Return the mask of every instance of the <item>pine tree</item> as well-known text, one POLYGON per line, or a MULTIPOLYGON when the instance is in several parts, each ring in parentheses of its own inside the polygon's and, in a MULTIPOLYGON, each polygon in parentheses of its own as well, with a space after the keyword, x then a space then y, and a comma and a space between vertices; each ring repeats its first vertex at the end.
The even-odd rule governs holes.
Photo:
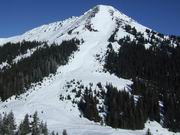
POLYGON ((13 112, 11 111, 6 117, 5 115, 4 122, 5 126, 4 124, 5 128, 5 133, 8 135, 10 135, 14 134, 14 130, 16 129, 15 120, 13 112))
POLYGON ((56 132, 52 131, 51 135, 55 135, 55 133, 56 132))
POLYGON ((40 131, 39 126, 40 123, 39 122, 38 114, 36 111, 33 116, 32 127, 32 135, 40 135, 40 131))
POLYGON ((25 135, 29 133, 30 133, 31 129, 30 130, 29 116, 30 115, 26 114, 24 119, 23 122, 22 121, 19 127, 19 132, 18 130, 19 134, 20 135, 25 135))
POLYGON ((62 135, 68 135, 66 130, 64 129, 62 133, 62 135))
POLYGON ((0 113, 0 135, 26 135, 31 133, 33 135, 48 135, 47 123, 42 123, 44 122, 39 123, 38 113, 36 112, 34 113, 33 118, 31 125, 30 126, 29 120, 29 116, 27 113, 24 118, 24 119, 20 124, 18 128, 19 129, 16 129, 15 120, 13 112, 11 111, 7 116, 7 112, 6 114, 5 112, 3 118, 2 118, 0 113))
POLYGON ((9 131, 8 123, 7 118, 7 113, 5 113, 3 119, 3 125, 2 132, 3 134, 7 134, 9 131))
POLYGON ((40 127, 39 127, 42 134, 44 135, 48 135, 47 123, 45 123, 41 122, 40 127))
POLYGON ((13 112, 12 111, 8 114, 7 119, 9 123, 9 127, 12 131, 16 129, 15 120, 13 112))
POLYGON ((152 135, 149 128, 148 129, 145 135, 152 135))
POLYGON ((5 112, 3 119, 3 128, 2 133, 6 135, 10 135, 14 134, 15 126, 14 120, 14 116, 12 112, 11 112, 7 115, 5 112))
POLYGON ((97 101, 96 97, 94 97, 92 93, 92 89, 91 88, 87 88, 86 86, 85 91, 83 95, 83 97, 78 104, 79 109, 81 110, 84 116, 85 117, 89 119, 90 120, 94 120, 92 121, 98 122, 100 121, 100 117, 97 109, 97 101))
POLYGON ((3 121, 1 113, 0 115, 0 135, 4 134, 3 133, 3 121))

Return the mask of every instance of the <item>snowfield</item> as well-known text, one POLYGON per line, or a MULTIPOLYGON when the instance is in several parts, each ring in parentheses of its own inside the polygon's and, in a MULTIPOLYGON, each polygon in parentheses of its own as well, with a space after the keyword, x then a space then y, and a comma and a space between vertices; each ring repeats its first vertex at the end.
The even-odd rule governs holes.
MULTIPOLYGON (((66 83, 72 80, 81 81, 86 86, 92 83, 94 87, 99 81, 104 87, 108 82, 119 89, 124 89, 128 90, 128 85, 132 84, 131 80, 122 79, 108 73, 103 70, 103 61, 109 43, 108 40, 117 27, 116 20, 118 19, 122 21, 122 27, 126 24, 130 24, 135 27, 140 32, 144 33, 146 28, 140 24, 110 6, 106 6, 100 5, 90 10, 80 17, 73 17, 67 20, 61 22, 57 22, 42 26, 29 31, 22 35, 5 39, 0 39, 0 45, 9 42, 17 42, 25 40, 30 41, 36 40, 39 41, 47 41, 49 44, 54 42, 60 44, 64 40, 75 38, 85 41, 80 46, 79 51, 75 52, 67 65, 59 67, 56 74, 45 78, 40 85, 36 84, 24 94, 22 94, 17 100, 14 95, 6 101, 0 103, 0 113, 13 111, 15 115, 17 123, 20 123, 26 113, 32 114, 37 110, 41 119, 47 122, 49 130, 54 130, 62 134, 63 129, 67 129, 68 135, 144 135, 149 127, 153 135, 174 135, 172 134, 180 135, 180 133, 173 133, 163 128, 156 122, 147 122, 144 130, 134 130, 136 131, 128 130, 116 129, 106 126, 102 126, 98 123, 95 123, 80 117, 80 112, 77 106, 70 101, 66 100, 62 101, 59 99, 60 95, 66 95, 67 90, 65 87, 66 83), (93 31, 88 30, 85 26, 91 24, 93 31), (97 60, 97 54, 102 61, 97 60), (95 11, 98 9, 97 14, 95 11)), ((23 58, 29 57, 36 49, 32 49, 28 54, 17 56, 14 62, 17 62, 23 58)), ((120 28, 117 34, 117 38, 121 38, 129 34, 120 28)), ((113 43, 113 47, 118 49, 117 43, 113 43)), ((9 63, 0 64, 0 68, 7 65, 9 63)), ((147 48, 150 46, 148 43, 147 48)))

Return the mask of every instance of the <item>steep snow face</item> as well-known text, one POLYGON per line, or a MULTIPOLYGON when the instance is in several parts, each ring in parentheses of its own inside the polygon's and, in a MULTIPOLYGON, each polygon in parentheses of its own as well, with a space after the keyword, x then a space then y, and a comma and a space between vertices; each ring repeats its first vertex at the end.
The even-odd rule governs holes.
MULTIPOLYGON (((50 43, 55 42, 60 44, 64 40, 75 38, 85 41, 80 46, 79 51, 75 52, 67 65, 59 67, 55 75, 51 75, 43 80, 42 85, 34 84, 33 88, 29 89, 26 93, 22 94, 19 99, 15 99, 15 96, 11 97, 5 102, 0 103, 0 112, 8 112, 12 110, 15 114, 18 123, 20 122, 26 113, 32 114, 38 110, 40 118, 47 122, 50 129, 61 133, 63 129, 67 129, 68 133, 74 135, 98 135, 102 134, 109 135, 122 135, 126 134, 131 135, 144 135, 147 129, 150 128, 153 134, 159 135, 161 134, 166 135, 171 135, 172 133, 160 127, 158 123, 154 122, 147 123, 145 129, 136 131, 124 130, 116 130, 109 127, 104 127, 97 123, 91 122, 84 118, 79 117, 80 113, 77 106, 70 101, 60 101, 60 95, 67 95, 65 85, 72 80, 81 81, 82 85, 88 86, 91 82, 95 87, 98 82, 102 82, 103 88, 108 82, 119 89, 124 89, 128 90, 128 85, 133 83, 129 80, 122 79, 103 71, 103 62, 108 43, 108 40, 117 27, 117 21, 118 19, 121 23, 118 33, 118 37, 123 37, 130 34, 121 29, 125 24, 131 24, 138 28, 136 30, 144 32, 146 28, 110 6, 99 5, 85 13, 85 14, 79 17, 74 17, 64 21, 42 26, 29 31, 22 35, 5 39, 0 39, 0 43, 1 45, 7 42, 18 42, 24 40, 33 41, 31 40, 46 41, 50 43)), ((117 48, 117 46, 114 42, 113 47, 117 48)), ((17 57, 17 61, 22 58, 17 57)))

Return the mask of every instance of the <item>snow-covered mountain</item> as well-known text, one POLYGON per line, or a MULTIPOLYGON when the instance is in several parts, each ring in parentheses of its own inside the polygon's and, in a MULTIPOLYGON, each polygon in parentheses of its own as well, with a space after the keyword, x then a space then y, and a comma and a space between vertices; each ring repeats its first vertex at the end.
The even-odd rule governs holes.
MULTIPOLYGON (((72 17, 64 21, 57 22, 41 26, 25 33, 14 37, 0 39, 0 47, 9 42, 16 43, 24 41, 45 41, 50 45, 53 43, 60 44, 65 40, 70 40, 75 38, 81 41, 78 51, 74 52, 67 64, 59 67, 55 75, 50 75, 44 78, 41 84, 37 83, 18 98, 14 96, 11 97, 4 102, 0 102, 0 112, 6 112, 13 111, 17 119, 17 124, 21 121, 26 113, 32 114, 38 110, 40 118, 47 122, 49 129, 57 131, 61 133, 63 129, 66 129, 70 135, 98 135, 102 134, 109 135, 122 135, 126 134, 131 135, 144 135, 148 128, 149 128, 154 135, 168 135, 175 134, 161 127, 160 123, 154 122, 147 122, 144 130, 128 130, 116 129, 106 126, 102 126, 98 123, 92 122, 85 118, 80 117, 80 112, 77 105, 73 104, 71 100, 60 100, 60 95, 66 97, 70 95, 72 99, 76 96, 70 91, 78 87, 79 83, 85 86, 92 85, 92 89, 98 90, 97 85, 100 82, 104 88, 107 84, 111 84, 119 89, 119 90, 124 89, 128 92, 130 90, 129 85, 133 84, 132 80, 120 78, 104 70, 104 66, 107 47, 110 43, 109 39, 114 32, 116 34, 114 38, 118 40, 128 35, 132 41, 136 37, 125 30, 125 26, 129 25, 137 30, 137 32, 143 33, 143 37, 148 40, 149 38, 147 30, 151 31, 152 30, 144 26, 110 6, 99 5, 88 11, 83 15, 79 17, 72 17), (72 87, 66 87, 70 83, 72 87)), ((37 49, 37 47, 29 49, 25 54, 18 54, 13 60, 15 64, 26 58, 30 57, 37 49)), ((0 69, 1 69, 7 66, 11 66, 11 63, 5 61, 0 64, 0 69)), ((117 42, 113 42, 112 46, 114 50, 118 50, 120 47, 117 42)), ((144 46, 148 48, 152 45, 148 43, 144 46)), ((155 37, 161 39, 160 35, 155 37)), ((172 45, 176 46, 175 41, 172 45)), ((167 40, 170 37, 166 36, 167 40)), ((44 43, 40 46, 43 47, 44 43)))
MULTIPOLYGON (((78 34, 80 38, 83 34, 82 33, 92 34, 86 29, 86 25, 87 26, 91 24, 93 28, 99 31, 100 32, 109 34, 110 33, 117 27, 116 24, 117 21, 121 22, 121 26, 128 24, 136 27, 138 31, 144 32, 147 28, 138 23, 134 20, 110 6, 107 6, 99 5, 88 11, 83 15, 79 17, 72 17, 64 21, 61 21, 45 25, 43 25, 37 28, 31 30, 27 32, 22 35, 17 36, 8 38, 0 39, 0 43, 1 45, 7 42, 18 42, 24 40, 32 41, 34 40, 41 41, 56 42, 60 43, 62 39, 67 38, 72 38, 72 36, 77 36, 78 34), (71 35, 69 37, 68 32, 73 31, 71 35)), ((121 35, 124 36, 123 33, 123 29, 121 35)))

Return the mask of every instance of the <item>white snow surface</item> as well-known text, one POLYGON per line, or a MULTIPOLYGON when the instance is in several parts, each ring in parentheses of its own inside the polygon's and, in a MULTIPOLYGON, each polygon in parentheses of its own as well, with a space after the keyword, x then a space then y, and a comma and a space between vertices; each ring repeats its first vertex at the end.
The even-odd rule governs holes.
MULTIPOLYGON (((34 84, 34 86, 25 93, 21 95, 17 100, 14 95, 5 102, 0 102, 0 113, 5 112, 13 111, 16 117, 16 122, 19 123, 23 118, 26 113, 31 114, 38 110, 40 118, 48 123, 48 127, 50 130, 54 130, 62 134, 62 129, 66 129, 69 135, 139 135, 144 135, 147 129, 150 128, 151 132, 155 135, 169 135, 176 134, 170 132, 166 129, 162 128, 158 123, 154 122, 147 122, 144 130, 136 130, 134 131, 130 130, 114 129, 107 126, 102 126, 98 123, 92 122, 84 118, 79 117, 80 113, 78 109, 77 105, 73 105, 72 102, 67 100, 63 101, 59 100, 59 95, 66 95, 66 89, 64 89, 65 83, 74 79, 77 81, 82 81, 83 85, 88 85, 90 83, 96 84, 100 81, 104 87, 107 83, 111 83, 120 90, 129 87, 127 86, 133 83, 129 80, 122 79, 103 71, 103 64, 98 61, 96 57, 97 53, 103 60, 108 44, 109 44, 108 40, 111 35, 116 27, 116 19, 111 18, 117 18, 121 19, 125 23, 129 23, 136 27, 140 31, 145 31, 145 27, 139 24, 133 20, 112 7, 108 6, 98 5, 99 11, 95 15, 95 17, 90 18, 94 12, 93 12, 95 8, 90 10, 83 15, 79 17, 73 17, 61 22, 57 22, 42 26, 29 31, 22 35, 5 39, 0 39, 0 44, 2 45, 7 42, 18 42, 23 40, 34 41, 32 40, 42 41, 46 41, 49 43, 55 42, 60 44, 63 40, 70 39, 75 37, 81 40, 82 38, 85 42, 80 45, 79 51, 75 52, 67 65, 59 67, 56 74, 45 78, 40 85, 34 84), (84 27, 88 23, 92 24, 93 29, 99 30, 96 32, 90 31, 84 27), (73 30, 71 34, 68 34, 69 30, 73 30), (112 17, 112 10, 114 13, 112 17)), ((126 36, 129 33, 118 31, 118 37, 126 36)), ((23 58, 30 57, 31 52, 22 56, 23 58)), ((118 45, 114 43, 114 48, 118 49, 118 45)), ((14 60, 17 61, 22 58, 18 57, 14 60)))
POLYGON ((6 67, 10 65, 6 62, 4 62, 0 64, 0 69, 4 69, 2 68, 6 67))

